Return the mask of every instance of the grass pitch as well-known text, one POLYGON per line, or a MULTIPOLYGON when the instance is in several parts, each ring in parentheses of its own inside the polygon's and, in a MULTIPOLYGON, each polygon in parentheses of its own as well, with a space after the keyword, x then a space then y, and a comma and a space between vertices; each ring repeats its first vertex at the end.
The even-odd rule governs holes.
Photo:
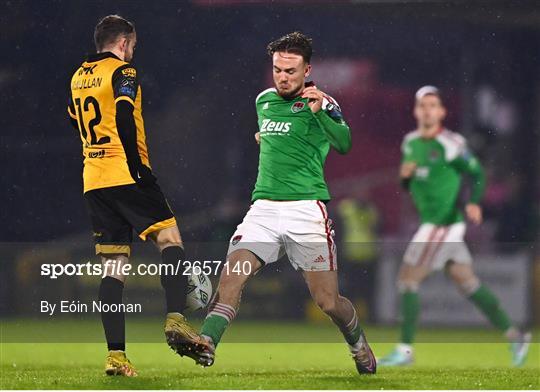
MULTIPOLYGON (((215 365, 209 369, 196 366, 191 360, 177 356, 163 343, 128 343, 128 354, 139 373, 139 377, 132 379, 104 376, 103 369, 106 351, 103 343, 2 343, 0 347, 0 389, 7 389, 540 389, 540 343, 533 344, 526 365, 519 369, 509 368, 510 356, 507 346, 491 332, 471 331, 466 336, 492 336, 491 342, 473 343, 457 343, 464 331, 443 332, 447 338, 455 338, 453 343, 440 343, 441 332, 420 331, 419 339, 433 341, 416 345, 416 365, 405 368, 379 368, 376 376, 358 376, 344 343, 260 343, 223 343, 219 346, 215 365)), ((328 337, 336 337, 332 325, 313 325, 237 323, 230 328, 230 341, 241 341, 245 335, 282 337, 282 342, 304 330, 304 335, 314 336, 328 342, 328 337)), ((367 333, 377 356, 387 354, 393 346, 385 337, 398 334, 395 330, 367 328, 367 333)), ((20 334, 30 328, 37 332, 47 328, 31 322, 19 323, 2 322, 3 342, 12 341, 14 324, 20 334)), ((156 324, 159 331, 162 324, 156 321, 152 325, 156 324)), ((145 329, 145 322, 135 328, 145 329)), ((128 342, 130 333, 128 320, 128 342)), ((69 324, 64 327, 67 334, 69 324)))

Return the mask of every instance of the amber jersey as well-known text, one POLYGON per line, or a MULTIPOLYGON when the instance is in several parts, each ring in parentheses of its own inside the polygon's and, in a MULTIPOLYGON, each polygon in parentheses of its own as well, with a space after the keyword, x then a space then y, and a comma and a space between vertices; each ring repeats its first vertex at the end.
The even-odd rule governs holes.
POLYGON ((84 160, 83 176, 84 192, 91 190, 135 183, 129 171, 125 152, 116 125, 116 103, 123 99, 129 102, 134 106, 133 114, 136 127, 137 146, 141 161, 144 165, 149 166, 142 110, 141 86, 139 86, 136 69, 128 63, 121 60, 111 53, 107 52, 91 56, 77 69, 71 80, 71 92, 68 107, 68 112, 71 118, 77 122, 82 144, 82 149, 84 160))

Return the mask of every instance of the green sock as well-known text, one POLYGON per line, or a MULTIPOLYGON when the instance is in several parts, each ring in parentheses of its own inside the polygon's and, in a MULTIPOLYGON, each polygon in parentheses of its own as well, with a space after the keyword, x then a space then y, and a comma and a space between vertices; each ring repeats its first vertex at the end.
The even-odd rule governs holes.
POLYGON ((360 337, 362 333, 362 329, 358 323, 356 327, 352 330, 348 332, 344 336, 348 344, 353 345, 357 343, 360 339, 360 337))
POLYGON ((402 314, 401 335, 401 342, 407 344, 412 344, 415 336, 416 330, 417 321, 419 312, 419 297, 417 292, 406 291, 401 294, 401 310, 402 314))
POLYGON ((495 327, 504 332, 508 330, 513 325, 505 311, 500 307, 498 299, 495 296, 487 287, 481 285, 469 298, 481 311, 495 327))
POLYGON ((352 346, 359 342, 362 332, 359 321, 355 310, 354 315, 351 321, 345 326, 340 325, 335 319, 334 321, 339 327, 347 343, 352 346))
POLYGON ((215 314, 211 314, 205 319, 201 330, 201 334, 205 335, 211 338, 216 347, 229 324, 229 321, 224 317, 215 314))

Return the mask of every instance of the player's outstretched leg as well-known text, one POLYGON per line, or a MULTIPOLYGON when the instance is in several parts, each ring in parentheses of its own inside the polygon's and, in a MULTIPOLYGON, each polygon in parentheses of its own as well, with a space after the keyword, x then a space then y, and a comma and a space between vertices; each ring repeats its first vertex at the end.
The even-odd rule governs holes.
POLYGON ((317 304, 332 320, 338 327, 342 333, 347 343, 357 369, 360 374, 372 374, 376 373, 376 360, 374 355, 359 324, 358 318, 353 305, 347 298, 339 295, 337 275, 337 271, 304 271, 303 275, 305 279, 312 297, 317 304))
POLYGON ((192 326, 188 322, 183 314, 186 302, 187 276, 183 273, 184 271, 181 264, 185 257, 179 230, 177 226, 173 226, 153 233, 150 237, 155 243, 161 252, 162 264, 161 277, 160 275, 161 284, 165 292, 167 313, 164 330, 167 343, 172 350, 182 356, 186 355, 189 356, 192 351, 206 346, 205 342, 192 326), (179 264, 181 268, 177 268, 179 264))
MULTIPOLYGON (((121 375, 131 377, 138 375, 133 366, 127 358, 125 352, 125 315, 123 311, 117 312, 103 312, 101 316, 107 342, 109 352, 106 360, 105 371, 107 375, 121 375)), ((122 303, 123 292, 125 276, 119 275, 115 275, 113 271, 121 271, 120 266, 129 262, 126 255, 112 254, 102 255, 102 263, 105 269, 105 277, 102 279, 99 290, 99 300, 101 304, 114 305, 118 305, 122 303)))
POLYGON ((517 367, 521 366, 526 360, 531 339, 531 334, 521 331, 515 326, 512 323, 506 312, 502 308, 498 300, 491 290, 482 284, 475 274, 470 264, 450 263, 447 270, 448 274, 461 291, 486 317, 491 323, 495 327, 503 333, 510 343, 510 348, 512 355, 512 364, 517 367))
POLYGON ((216 347, 220 341, 226 329, 235 317, 240 303, 241 293, 249 277, 256 273, 263 265, 251 251, 244 249, 240 249, 231 253, 228 257, 228 264, 222 269, 219 284, 214 299, 209 307, 209 311, 201 329, 201 334, 206 343, 204 347, 198 347, 190 357, 194 359, 196 363, 205 366, 210 366, 214 363, 216 347), (247 262, 250 264, 250 268, 235 268, 235 265, 241 265, 247 262))
POLYGON ((414 361, 413 348, 412 344, 416 334, 417 322, 420 309, 419 298, 416 285, 409 285, 399 284, 401 315, 401 339, 392 352, 377 361, 380 366, 402 366, 411 365, 414 361))
POLYGON ((392 352, 377 361, 378 365, 383 366, 404 366, 412 364, 414 360, 413 342, 416 334, 417 322, 419 316, 420 306, 418 292, 418 288, 421 281, 429 274, 430 270, 426 267, 403 264, 398 279, 398 289, 400 294, 401 326, 401 339, 392 352))

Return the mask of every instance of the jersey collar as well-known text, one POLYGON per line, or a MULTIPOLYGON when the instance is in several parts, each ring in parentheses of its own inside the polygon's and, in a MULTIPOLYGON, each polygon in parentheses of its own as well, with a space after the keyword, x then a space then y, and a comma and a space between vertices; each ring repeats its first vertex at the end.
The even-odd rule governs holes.
POLYGON ((116 55, 111 52, 101 52, 103 53, 99 53, 93 54, 88 56, 87 61, 88 62, 94 62, 102 60, 106 58, 114 58, 120 60, 116 55))
MULTIPOLYGON (((443 127, 442 125, 433 135, 432 137, 427 137, 421 136, 421 138, 425 140, 429 140, 436 139, 445 129, 444 125, 443 127)), ((419 129, 418 131, 420 132, 419 129)))

